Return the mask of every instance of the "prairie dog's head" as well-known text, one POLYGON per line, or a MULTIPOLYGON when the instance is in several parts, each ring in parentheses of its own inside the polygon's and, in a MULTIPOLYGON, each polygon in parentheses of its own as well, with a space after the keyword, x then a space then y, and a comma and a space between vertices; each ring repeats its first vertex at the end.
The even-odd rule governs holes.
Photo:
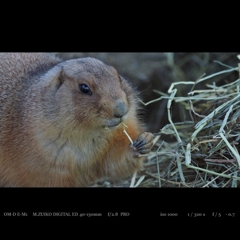
POLYGON ((66 121, 87 126, 91 126, 93 128, 114 128, 124 121, 128 116, 129 112, 135 112, 136 108, 132 89, 126 81, 118 73, 115 68, 111 67, 96 59, 92 58, 82 58, 80 59, 69 60, 59 64, 50 70, 44 75, 43 79, 46 88, 51 89, 51 94, 54 94, 54 100, 58 106, 61 116, 65 117, 66 121))

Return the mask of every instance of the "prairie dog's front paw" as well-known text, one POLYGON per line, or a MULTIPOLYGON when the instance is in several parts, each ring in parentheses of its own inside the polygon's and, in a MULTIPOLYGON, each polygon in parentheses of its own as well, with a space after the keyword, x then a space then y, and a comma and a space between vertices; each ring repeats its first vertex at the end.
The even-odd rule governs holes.
POLYGON ((133 142, 133 144, 132 146, 135 151, 134 156, 136 157, 140 155, 138 154, 146 154, 150 152, 150 151, 153 146, 153 141, 154 135, 152 133, 148 132, 144 132, 139 135, 137 140, 133 142))

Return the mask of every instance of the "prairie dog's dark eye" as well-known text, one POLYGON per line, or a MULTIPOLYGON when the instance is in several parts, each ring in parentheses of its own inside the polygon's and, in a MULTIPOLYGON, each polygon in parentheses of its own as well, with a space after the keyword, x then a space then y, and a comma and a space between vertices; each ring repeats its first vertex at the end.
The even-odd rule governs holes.
POLYGON ((90 95, 92 95, 92 92, 89 86, 83 83, 84 84, 80 84, 79 87, 80 91, 85 94, 90 95))

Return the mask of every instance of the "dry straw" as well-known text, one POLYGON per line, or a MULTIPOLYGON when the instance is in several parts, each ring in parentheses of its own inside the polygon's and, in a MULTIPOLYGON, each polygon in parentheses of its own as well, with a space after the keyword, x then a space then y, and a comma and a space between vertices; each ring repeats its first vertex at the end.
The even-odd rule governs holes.
POLYGON ((202 76, 195 81, 176 82, 171 85, 167 93, 163 93, 156 90, 160 97, 147 103, 142 103, 145 105, 164 99, 168 100, 166 111, 168 115, 169 124, 163 127, 160 131, 162 136, 173 136, 173 140, 169 142, 161 140, 155 139, 155 146, 152 151, 148 156, 145 165, 145 169, 143 172, 135 173, 131 179, 115 185, 110 183, 105 182, 105 186, 114 187, 184 187, 192 188, 194 187, 207 188, 211 188, 240 187, 240 157, 239 153, 240 129, 240 78, 233 82, 220 86, 215 83, 214 78, 219 75, 239 71, 239 65, 236 69, 217 62, 228 69, 206 76, 202 76), (190 120, 182 122, 175 123, 171 116, 171 108, 173 102, 180 104, 189 112, 190 120), (178 87, 182 85, 192 85, 192 89, 187 96, 177 96, 178 87), (206 89, 195 90, 199 84, 207 80, 206 89))
MULTIPOLYGON (((172 84, 168 91, 168 95, 159 92, 162 96, 158 100, 165 98, 168 99, 167 109, 169 124, 162 129, 161 133, 175 136, 176 141, 168 144, 164 143, 161 148, 155 152, 162 156, 162 162, 171 162, 173 166, 167 166, 164 175, 163 179, 170 184, 166 186, 175 186, 178 182, 178 186, 191 187, 236 187, 240 185, 240 178, 239 174, 240 164, 239 148, 240 132, 240 96, 239 87, 240 79, 228 84, 221 86, 217 86, 214 82, 211 84, 207 84, 208 89, 200 90, 191 90, 186 97, 176 97, 177 89, 177 85, 190 84, 196 87, 198 83, 213 78, 218 75, 235 71, 239 71, 239 68, 232 68, 204 77, 199 78, 196 82, 177 82, 172 84), (173 101, 183 104, 186 109, 189 110, 192 120, 178 123, 173 123, 170 110, 173 101)), ((151 174, 157 177, 160 179, 160 174, 151 174)))

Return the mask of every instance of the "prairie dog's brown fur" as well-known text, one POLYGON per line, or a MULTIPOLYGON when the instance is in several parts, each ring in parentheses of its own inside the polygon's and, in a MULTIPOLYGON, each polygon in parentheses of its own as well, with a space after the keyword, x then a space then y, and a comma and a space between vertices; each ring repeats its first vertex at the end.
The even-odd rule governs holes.
POLYGON ((51 54, 39 53, 0 53, 0 186, 29 187, 64 187, 87 186, 98 179, 105 178, 116 180, 130 176, 135 170, 140 169, 144 158, 137 157, 139 153, 146 153, 151 150, 153 134, 144 131, 143 125, 139 121, 137 115, 137 100, 131 87, 117 72, 113 67, 109 66, 94 58, 86 58, 63 61, 51 54), (123 132, 124 128, 123 121, 126 126, 126 131, 134 141, 134 147, 130 144, 129 140, 123 132))

